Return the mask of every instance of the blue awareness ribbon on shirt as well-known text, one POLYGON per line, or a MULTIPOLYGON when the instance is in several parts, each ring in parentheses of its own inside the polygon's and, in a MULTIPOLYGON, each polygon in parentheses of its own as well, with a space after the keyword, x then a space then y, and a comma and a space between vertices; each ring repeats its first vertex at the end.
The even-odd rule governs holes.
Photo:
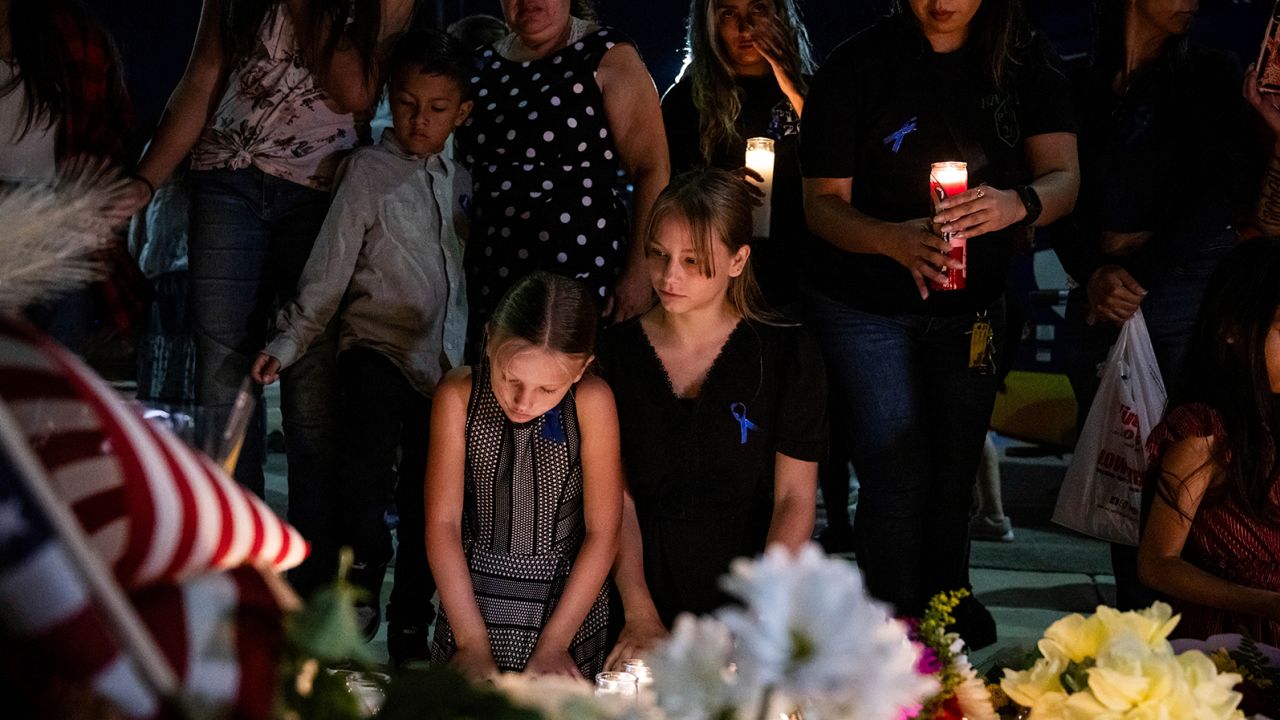
POLYGON ((562 444, 566 442, 566 438, 561 421, 561 412, 559 407, 555 407, 550 410, 544 415, 540 433, 544 440, 555 443, 562 444))
POLYGON ((754 430, 759 432, 759 427, 746 417, 746 407, 744 403, 738 402, 730 404, 730 411, 734 418, 738 422, 740 429, 740 444, 746 445, 748 438, 748 432, 754 430))
POLYGON ((905 123, 896 131, 887 136, 882 140, 885 145, 892 145, 891 151, 896 154, 900 150, 906 135, 917 130, 917 122, 918 118, 913 117, 905 123))

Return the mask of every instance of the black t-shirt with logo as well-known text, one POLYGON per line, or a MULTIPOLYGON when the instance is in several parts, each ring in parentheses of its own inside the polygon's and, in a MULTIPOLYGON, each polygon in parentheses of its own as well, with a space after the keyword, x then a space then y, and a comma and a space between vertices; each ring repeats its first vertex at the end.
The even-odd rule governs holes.
MULTIPOLYGON (((997 88, 981 57, 969 46, 947 54, 934 53, 912 20, 900 17, 881 22, 838 46, 815 77, 803 112, 800 157, 805 178, 852 178, 852 206, 869 216, 894 223, 932 215, 928 178, 931 162, 961 160, 968 163, 970 188, 984 182, 1002 190, 1032 181, 1023 145, 1027 137, 1056 132, 1076 132, 1069 85, 1052 50, 1038 37, 1013 55, 1003 90, 997 88)), ((923 302, 907 269, 887 256, 847 252, 820 242, 806 258, 806 271, 815 290, 856 309, 883 314, 915 313, 944 316, 983 309, 1002 294, 1017 227, 969 239, 966 290, 933 293, 923 302)))

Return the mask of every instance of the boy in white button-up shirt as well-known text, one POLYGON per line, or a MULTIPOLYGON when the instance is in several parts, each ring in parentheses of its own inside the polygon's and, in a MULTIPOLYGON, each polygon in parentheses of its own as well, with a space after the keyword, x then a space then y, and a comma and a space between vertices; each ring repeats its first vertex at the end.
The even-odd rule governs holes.
POLYGON ((332 498, 332 537, 312 537, 313 552, 331 554, 344 544, 356 551, 351 580, 369 593, 358 609, 368 638, 380 624, 380 589, 393 546, 385 514, 394 502, 399 511, 397 568, 388 609, 388 648, 394 662, 426 658, 433 589, 424 551, 423 486, 432 393, 443 372, 461 363, 468 320, 462 261, 472 178, 442 152, 449 135, 469 115, 469 57, 455 39, 433 30, 410 33, 398 42, 392 56, 388 87, 393 123, 377 145, 356 151, 345 163, 329 212, 302 275, 298 296, 278 313, 277 334, 253 364, 254 379, 267 385, 298 358, 336 316, 340 324, 338 370, 341 478, 332 498))

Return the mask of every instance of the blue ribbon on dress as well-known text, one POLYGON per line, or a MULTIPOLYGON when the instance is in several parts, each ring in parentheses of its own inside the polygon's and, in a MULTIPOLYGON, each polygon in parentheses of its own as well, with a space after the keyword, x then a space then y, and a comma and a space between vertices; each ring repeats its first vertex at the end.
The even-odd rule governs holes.
POLYGON ((746 445, 748 438, 748 432, 754 430, 759 432, 759 427, 746 417, 746 407, 744 403, 738 402, 730 404, 730 411, 734 418, 738 422, 740 429, 740 444, 746 445))
POLYGON ((559 406, 553 408, 544 414, 541 429, 541 435, 543 439, 552 442, 562 444, 566 442, 566 436, 561 421, 561 412, 559 406))

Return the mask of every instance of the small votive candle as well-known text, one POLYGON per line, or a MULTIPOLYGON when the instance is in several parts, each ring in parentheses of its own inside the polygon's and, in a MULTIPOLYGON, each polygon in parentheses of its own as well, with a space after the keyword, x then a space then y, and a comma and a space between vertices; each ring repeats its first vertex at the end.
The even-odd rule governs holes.
POLYGON ((636 677, 639 688, 643 689, 650 685, 654 682, 651 669, 643 659, 636 658, 624 660, 623 667, 623 671, 631 674, 636 677))
POLYGON ((758 184, 764 195, 762 205, 753 209, 753 237, 769 237, 771 220, 771 198, 775 161, 774 140, 766 137, 753 137, 746 140, 745 166, 757 173, 764 179, 758 182, 752 177, 751 181, 758 184))
POLYGON ((638 691, 638 681, 635 675, 628 672, 607 671, 596 674, 595 695, 606 695, 635 696, 638 691))

